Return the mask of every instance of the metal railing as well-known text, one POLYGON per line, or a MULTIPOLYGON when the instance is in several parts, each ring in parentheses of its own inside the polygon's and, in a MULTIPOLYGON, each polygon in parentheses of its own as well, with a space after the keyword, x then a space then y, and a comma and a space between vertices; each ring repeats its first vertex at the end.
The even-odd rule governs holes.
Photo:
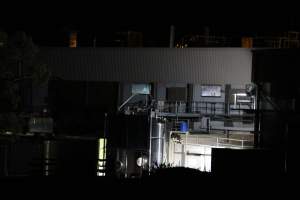
POLYGON ((175 142, 170 141, 168 149, 167 162, 171 163, 172 165, 196 168, 202 171, 211 172, 211 148, 227 148, 238 149, 251 148, 252 146, 245 145, 246 142, 251 142, 248 140, 243 140, 227 138, 222 138, 218 137, 214 138, 209 138, 213 141, 203 141, 199 138, 193 142, 188 140, 189 136, 185 132, 185 138, 179 145, 175 142), (197 166, 191 166, 189 162, 188 163, 189 159, 196 159, 198 163, 197 166), (240 145, 232 144, 232 141, 240 142, 240 145), (223 140, 228 143, 220 142, 223 140), (193 156, 194 158, 189 157, 193 156))
POLYGON ((200 141, 201 139, 196 140, 199 141, 196 143, 186 142, 182 144, 187 145, 195 145, 212 147, 217 148, 226 148, 224 147, 233 148, 237 148, 241 149, 246 148, 252 148, 253 146, 253 141, 249 140, 237 139, 229 138, 215 137, 215 142, 207 142, 207 143, 200 141), (238 144, 234 144, 234 142, 240 143, 238 144), (225 142, 222 142, 223 141, 225 142))
MULTIPOLYGON (((189 102, 183 101, 158 101, 156 105, 156 109, 160 112, 169 113, 199 113, 205 115, 225 115, 226 113, 225 111, 226 107, 224 102, 220 102, 198 101, 193 101, 189 102)), ((237 115, 243 115, 243 110, 251 109, 252 105, 245 103, 239 103, 235 104, 231 103, 229 106, 228 115, 234 114, 237 115)))
POLYGON ((199 135, 191 135, 187 132, 174 131, 170 131, 170 136, 169 140, 172 141, 171 135, 174 133, 179 133, 181 136, 182 140, 181 144, 186 145, 199 145, 203 146, 203 145, 207 146, 216 147, 225 147, 244 148, 249 148, 253 147, 254 143, 254 141, 249 139, 240 139, 225 137, 218 137, 206 135, 201 136, 199 135))
POLYGON ((254 144, 253 141, 249 140, 237 139, 230 138, 226 138, 216 137, 216 146, 219 147, 224 147, 241 148, 252 148, 254 144), (231 142, 236 142, 240 143, 240 145, 234 144, 231 142), (226 141, 225 142, 225 143, 223 142, 223 143, 219 141, 226 141), (249 145, 246 145, 247 144, 249 145))

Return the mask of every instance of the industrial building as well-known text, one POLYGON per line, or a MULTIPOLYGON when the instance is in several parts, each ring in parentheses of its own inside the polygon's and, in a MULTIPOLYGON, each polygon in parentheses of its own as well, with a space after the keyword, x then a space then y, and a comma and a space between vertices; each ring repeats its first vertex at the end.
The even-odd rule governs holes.
MULTIPOLYGON (((253 134, 254 128, 253 115, 245 113, 245 109, 253 109, 255 100, 251 97, 244 96, 246 87, 251 83, 251 50, 242 48, 172 49, 167 48, 123 49, 106 48, 102 49, 69 49, 47 49, 47 62, 52 70, 52 74, 65 80, 89 82, 118 82, 118 88, 111 88, 118 90, 117 101, 119 108, 119 113, 125 113, 126 120, 125 125, 121 130, 111 129, 112 133, 107 134, 117 134, 121 139, 123 134, 128 134, 128 144, 124 141, 120 142, 119 146, 113 146, 122 152, 116 152, 124 164, 124 159, 136 160, 138 158, 127 158, 119 156, 129 151, 131 157, 136 156, 138 150, 142 154, 147 154, 149 133, 148 116, 150 111, 154 116, 153 121, 154 125, 160 120, 165 120, 165 123, 159 123, 164 132, 158 137, 173 137, 171 131, 180 131, 179 127, 181 123, 186 123, 189 128, 183 131, 188 133, 193 132, 193 134, 185 134, 187 144, 189 140, 199 146, 193 154, 199 153, 199 159, 191 162, 201 162, 198 160, 211 156, 201 156, 200 151, 211 151, 210 147, 228 145, 232 147, 242 148, 253 145, 253 134), (135 133, 124 133, 122 129, 128 126, 132 131, 136 129, 134 125, 139 116, 144 116, 144 126, 135 133), (154 104, 151 112, 147 107, 151 100, 154 104), (224 135, 223 132, 239 132, 240 133, 224 135), (209 132, 213 134, 202 134, 209 132), (129 145, 129 149, 124 148, 129 145)), ((171 162, 175 148, 169 158, 159 158, 158 164, 167 162, 171 164, 189 167, 194 164, 181 164, 183 158, 175 158, 171 162)), ((201 167, 210 172, 210 159, 206 167, 203 162, 201 167)), ((174 140, 165 139, 163 143, 168 143, 174 140)), ((112 99, 101 95, 101 99, 105 98, 112 99)), ((112 119, 113 126, 117 123, 112 119)), ((102 95, 106 93, 99 91, 102 95)), ((133 164, 128 164, 128 168, 133 164)))
MULTIPOLYGON (((69 174, 75 174, 122 177, 128 178, 141 176, 153 169, 164 166, 193 168, 207 173, 227 173, 252 169, 258 172, 284 172, 286 165, 285 158, 274 155, 273 150, 278 150, 278 144, 261 146, 262 135, 258 127, 259 122, 257 109, 261 106, 260 91, 256 85, 264 80, 259 79, 271 63, 263 63, 259 56, 266 56, 258 51, 247 48, 55 48, 41 48, 39 57, 50 69, 52 75, 47 85, 28 89, 27 105, 33 112, 40 109, 47 104, 54 121, 50 137, 40 134, 46 138, 38 148, 45 150, 38 156, 47 160, 43 171, 46 175, 66 173, 69 168, 73 168, 69 174), (75 165, 71 158, 82 159, 81 164, 75 165), (68 140, 75 140, 68 146, 64 142, 68 140), (52 160, 54 166, 48 164, 52 160), (65 160, 67 156, 69 163, 65 160)), ((9 170, 7 164, 2 167, 7 175, 9 170)), ((39 135, 39 131, 34 131, 34 136, 39 135)), ((265 139, 265 144, 274 139, 265 139)), ((283 148, 279 148, 280 152, 285 152, 283 148)), ((11 168, 15 168, 11 162, 11 168)))

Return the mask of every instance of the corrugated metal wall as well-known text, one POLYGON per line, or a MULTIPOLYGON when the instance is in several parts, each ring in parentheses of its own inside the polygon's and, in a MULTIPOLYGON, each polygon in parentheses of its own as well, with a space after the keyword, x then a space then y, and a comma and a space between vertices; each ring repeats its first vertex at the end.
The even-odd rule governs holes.
POLYGON ((44 60, 52 70, 53 74, 67 80, 113 81, 128 82, 159 82, 166 83, 170 82, 193 83, 218 84, 229 84, 244 85, 251 82, 252 53, 250 49, 240 48, 185 48, 181 49, 175 48, 41 48, 41 55, 44 60))

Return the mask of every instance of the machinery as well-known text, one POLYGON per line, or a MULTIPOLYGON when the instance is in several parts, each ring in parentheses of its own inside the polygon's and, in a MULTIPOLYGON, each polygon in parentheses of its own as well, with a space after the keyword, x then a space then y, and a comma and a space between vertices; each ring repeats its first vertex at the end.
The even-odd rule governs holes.
MULTIPOLYGON (((132 95, 119 106, 118 115, 110 116, 108 126, 107 175, 122 178, 127 178, 140 177, 148 173, 153 169, 166 166, 194 168, 206 172, 211 172, 212 166, 212 153, 214 148, 245 149, 249 149, 253 148, 253 134, 251 133, 254 129, 253 121, 247 124, 233 119, 224 119, 225 111, 224 103, 220 102, 177 102, 157 101, 150 96, 149 87, 143 85, 133 87, 132 95)), ((235 110, 235 106, 231 105, 229 115, 231 114, 238 120, 243 120, 243 112, 235 110)), ((253 105, 248 106, 248 100, 244 110, 249 109, 253 109, 253 105)), ((252 98, 253 94, 251 92, 251 96, 246 93, 246 97, 252 98)), ((250 87, 247 91, 252 92, 250 87)), ((235 100, 234 104, 240 103, 235 100)))

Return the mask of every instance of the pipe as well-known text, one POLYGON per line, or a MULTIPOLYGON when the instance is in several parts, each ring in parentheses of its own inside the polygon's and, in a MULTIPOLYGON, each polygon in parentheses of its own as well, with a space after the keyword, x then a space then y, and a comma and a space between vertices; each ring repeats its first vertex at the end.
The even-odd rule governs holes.
POLYGON ((151 145, 152 147, 152 140, 151 142, 152 138, 152 108, 150 111, 150 117, 149 121, 150 119, 149 125, 150 123, 149 138, 149 157, 148 161, 149 165, 149 172, 151 172, 151 165, 152 167, 151 161, 152 157, 150 156, 152 156, 151 152, 152 150, 151 145))
POLYGON ((132 98, 138 95, 139 94, 134 94, 128 98, 118 109, 120 111, 122 107, 126 105, 132 98))
POLYGON ((256 106, 255 115, 254 132, 254 145, 257 149, 259 147, 262 141, 259 139, 261 139, 260 136, 260 109, 261 93, 261 87, 258 83, 256 93, 256 106))

